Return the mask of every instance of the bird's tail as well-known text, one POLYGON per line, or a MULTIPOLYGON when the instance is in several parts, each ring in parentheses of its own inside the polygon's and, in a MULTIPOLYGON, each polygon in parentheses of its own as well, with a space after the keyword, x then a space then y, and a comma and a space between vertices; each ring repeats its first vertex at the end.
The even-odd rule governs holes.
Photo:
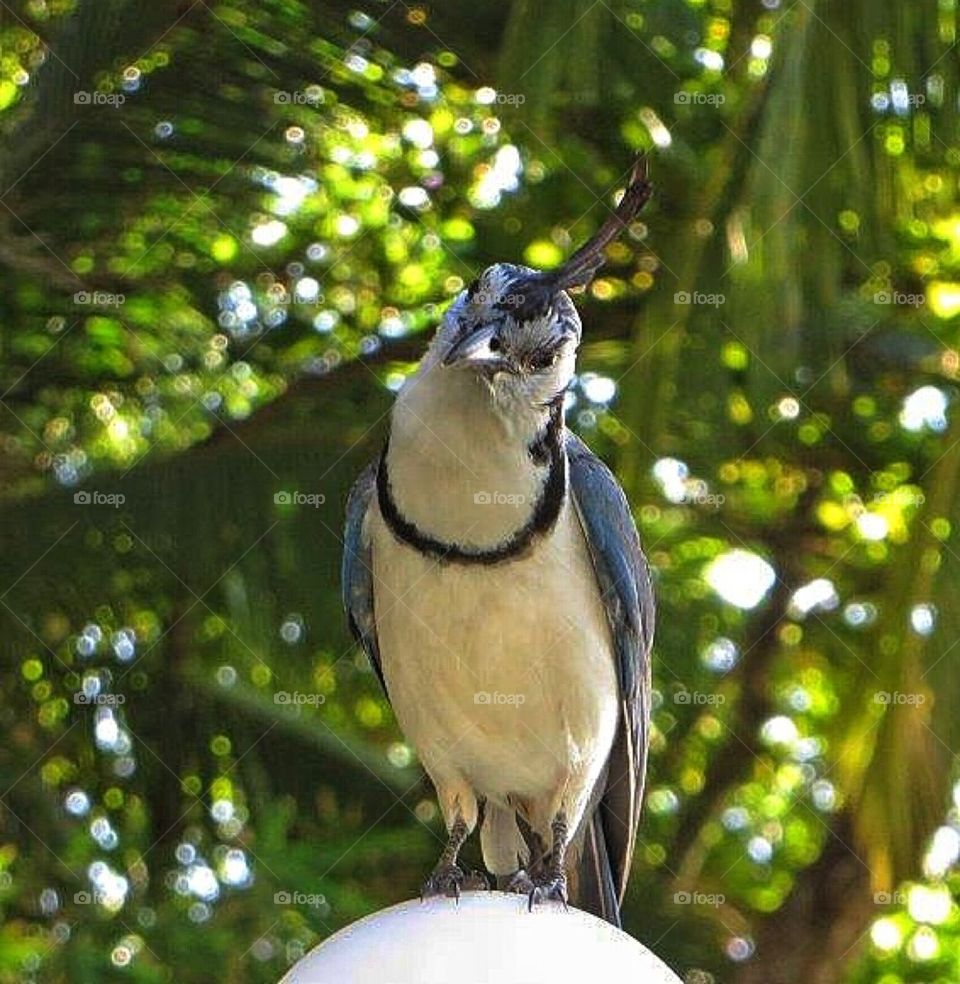
POLYGON ((606 846, 600 810, 596 810, 586 824, 580 857, 576 864, 570 887, 571 902, 576 906, 620 927, 620 905, 606 846))

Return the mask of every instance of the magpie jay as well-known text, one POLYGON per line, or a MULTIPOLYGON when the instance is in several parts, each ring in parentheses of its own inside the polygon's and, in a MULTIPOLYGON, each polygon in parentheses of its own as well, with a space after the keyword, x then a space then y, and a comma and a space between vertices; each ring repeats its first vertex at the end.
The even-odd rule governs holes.
POLYGON ((483 862, 503 889, 529 893, 530 904, 550 898, 573 902, 617 925, 633 852, 645 775, 651 698, 650 653, 655 623, 651 579, 624 493, 607 467, 564 425, 563 401, 574 374, 582 323, 566 289, 588 285, 604 261, 604 250, 638 214, 651 193, 642 157, 618 206, 593 238, 553 272, 504 263, 488 267, 448 308, 418 369, 398 392, 383 453, 359 477, 348 499, 342 592, 351 627, 372 662, 399 722, 435 786, 449 839, 423 893, 453 895, 487 881, 457 864, 460 847, 479 824, 483 862))

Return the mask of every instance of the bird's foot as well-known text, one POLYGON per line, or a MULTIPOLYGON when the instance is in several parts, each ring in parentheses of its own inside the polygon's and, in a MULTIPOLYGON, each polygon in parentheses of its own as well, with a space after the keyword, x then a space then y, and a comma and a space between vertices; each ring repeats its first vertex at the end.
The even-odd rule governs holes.
POLYGON ((421 892, 421 899, 442 895, 458 899, 462 891, 483 890, 489 890, 489 885, 484 875, 476 871, 467 871, 452 863, 442 863, 437 866, 423 885, 421 892))
POLYGON ((531 912, 534 905, 548 900, 561 902, 566 910, 568 901, 566 877, 563 873, 548 875, 534 880, 533 885, 529 892, 529 901, 528 908, 531 912))
POLYGON ((468 891, 490 891, 490 883, 485 875, 481 872, 474 870, 468 872, 463 884, 463 890, 468 891))
POLYGON ((511 876, 506 876, 503 888, 505 892, 527 895, 535 889, 536 883, 529 873, 525 869, 521 868, 511 876))

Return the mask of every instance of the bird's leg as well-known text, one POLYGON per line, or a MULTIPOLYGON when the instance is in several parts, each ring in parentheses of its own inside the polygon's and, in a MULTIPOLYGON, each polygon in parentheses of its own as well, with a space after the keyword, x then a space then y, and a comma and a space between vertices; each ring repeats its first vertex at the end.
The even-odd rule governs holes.
POLYGON ((534 904, 548 899, 560 901, 566 908, 567 902, 567 890, 565 866, 565 859, 569 834, 567 819, 562 811, 556 814, 551 826, 553 842, 551 854, 533 880, 532 887, 529 892, 529 907, 532 911, 534 904))
POLYGON ((437 895, 445 895, 459 899, 461 889, 488 889, 489 885, 482 874, 474 871, 467 873, 458 864, 458 854, 469 834, 468 826, 459 813, 449 831, 448 841, 435 868, 423 886, 421 892, 421 899, 437 895))
POLYGON ((525 836, 530 849, 530 856, 526 866, 520 868, 512 874, 497 877, 497 888, 502 891, 527 895, 535 888, 537 880, 540 876, 548 859, 546 849, 542 838, 533 831, 528 831, 525 836))

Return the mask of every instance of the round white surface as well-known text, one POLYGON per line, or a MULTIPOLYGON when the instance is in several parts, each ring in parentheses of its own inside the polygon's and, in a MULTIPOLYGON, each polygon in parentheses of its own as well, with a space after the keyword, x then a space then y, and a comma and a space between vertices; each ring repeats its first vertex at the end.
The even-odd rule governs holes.
POLYGON ((540 904, 528 913, 526 896, 494 892, 467 892, 458 901, 443 897, 405 902, 363 918, 335 934, 304 957, 286 975, 280 984, 543 984, 592 983, 604 979, 604 972, 635 984, 681 984, 680 980, 663 962, 630 936, 592 915, 554 903, 540 904))

